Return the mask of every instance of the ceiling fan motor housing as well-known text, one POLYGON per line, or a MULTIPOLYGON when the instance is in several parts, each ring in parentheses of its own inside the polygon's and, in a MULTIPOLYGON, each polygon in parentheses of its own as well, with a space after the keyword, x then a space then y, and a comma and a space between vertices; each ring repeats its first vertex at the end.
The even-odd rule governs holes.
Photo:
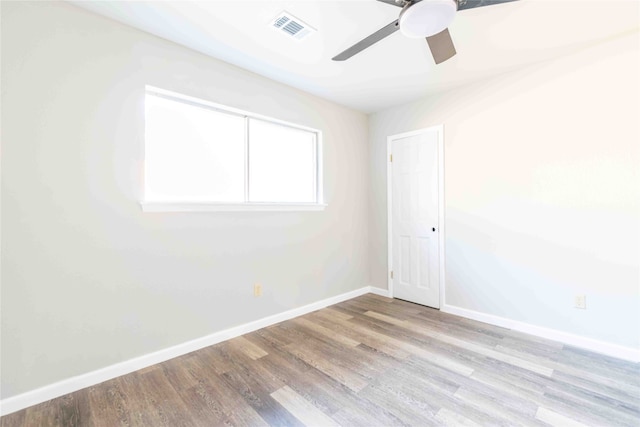
POLYGON ((412 38, 422 38, 432 36, 441 32, 449 26, 454 19, 457 9, 457 4, 455 0, 424 0, 417 2, 411 2, 406 5, 401 12, 399 20, 400 31, 406 36, 412 38))

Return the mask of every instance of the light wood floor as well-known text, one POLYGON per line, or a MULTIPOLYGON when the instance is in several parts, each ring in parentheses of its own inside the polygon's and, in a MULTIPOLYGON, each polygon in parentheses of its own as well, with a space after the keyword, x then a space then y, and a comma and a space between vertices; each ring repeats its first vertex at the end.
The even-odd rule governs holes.
POLYGON ((1 426, 107 426, 130 425, 159 426, 263 425, 312 426, 478 425, 485 426, 551 425, 640 426, 640 366, 523 334, 446 314, 422 306, 369 294, 148 368, 3 417, 1 426))

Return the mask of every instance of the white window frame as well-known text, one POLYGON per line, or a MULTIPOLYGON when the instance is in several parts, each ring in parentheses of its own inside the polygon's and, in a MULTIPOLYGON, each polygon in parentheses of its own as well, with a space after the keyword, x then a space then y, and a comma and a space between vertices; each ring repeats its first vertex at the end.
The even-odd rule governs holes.
MULTIPOLYGON (((194 212, 231 211, 322 211, 328 205, 324 203, 323 185, 322 132, 316 129, 288 122, 230 107, 152 86, 145 85, 145 95, 150 94, 184 103, 188 103, 233 115, 239 115, 247 119, 256 119, 293 128, 316 133, 316 173, 315 182, 317 198, 315 203, 271 203, 251 202, 247 201, 238 203, 208 202, 190 202, 178 201, 174 202, 150 201, 145 197, 146 186, 143 178, 141 207, 144 212, 194 212)), ((249 143, 247 139, 248 133, 245 129, 245 200, 248 200, 249 183, 248 176, 248 155, 247 148, 249 143)), ((143 162, 146 168, 146 156, 143 162)), ((246 120, 247 127, 250 120, 246 120)))

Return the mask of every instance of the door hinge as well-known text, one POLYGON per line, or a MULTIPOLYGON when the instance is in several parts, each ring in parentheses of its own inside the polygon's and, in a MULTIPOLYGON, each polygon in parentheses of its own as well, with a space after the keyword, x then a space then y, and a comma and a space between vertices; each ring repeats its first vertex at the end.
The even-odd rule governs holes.
POLYGON ((390 278, 393 279, 393 271, 390 271, 390 278))
POLYGON ((394 155, 390 154, 390 162, 393 162, 393 156, 394 155))

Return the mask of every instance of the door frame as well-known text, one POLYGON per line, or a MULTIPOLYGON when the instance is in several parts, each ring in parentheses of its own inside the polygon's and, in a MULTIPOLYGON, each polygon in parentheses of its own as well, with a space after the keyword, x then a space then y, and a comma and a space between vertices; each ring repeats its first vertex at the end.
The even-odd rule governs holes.
POLYGON ((423 128, 413 131, 392 135, 387 137, 387 224, 388 229, 387 238, 388 265, 387 274, 388 293, 390 298, 394 298, 394 292, 393 280, 390 273, 393 271, 392 204, 393 172, 391 158, 393 141, 429 132, 437 131, 438 135, 438 178, 439 182, 438 189, 439 193, 438 198, 438 227, 439 271, 439 305, 441 310, 445 303, 445 232, 444 209, 444 125, 437 125, 426 128, 423 128))

